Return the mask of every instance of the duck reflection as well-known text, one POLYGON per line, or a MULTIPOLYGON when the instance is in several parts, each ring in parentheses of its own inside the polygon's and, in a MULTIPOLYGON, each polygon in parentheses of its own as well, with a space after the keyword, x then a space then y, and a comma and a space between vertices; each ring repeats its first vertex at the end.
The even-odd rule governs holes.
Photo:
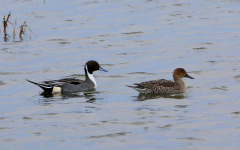
POLYGON ((72 98, 83 98, 87 99, 86 103, 92 103, 96 101, 97 99, 101 99, 102 98, 97 98, 96 95, 102 92, 97 92, 93 89, 94 90, 83 91, 85 92, 71 93, 56 93, 46 92, 44 91, 39 95, 43 97, 45 102, 61 100, 64 100, 72 98))
POLYGON ((166 98, 177 99, 183 99, 189 97, 185 94, 187 93, 183 93, 169 94, 159 94, 161 95, 155 94, 147 94, 141 93, 137 96, 133 96, 133 98, 137 101, 142 101, 154 99, 166 98))
POLYGON ((46 92, 42 92, 40 95, 45 98, 57 98, 55 99, 60 98, 64 100, 65 99, 79 97, 84 97, 84 96, 78 93, 54 93, 46 92))
POLYGON ((96 92, 95 89, 93 93, 93 91, 90 91, 84 92, 84 96, 86 100, 87 99, 86 103, 92 103, 96 101, 96 100, 103 99, 101 98, 97 98, 96 95, 102 93, 100 92, 96 92))

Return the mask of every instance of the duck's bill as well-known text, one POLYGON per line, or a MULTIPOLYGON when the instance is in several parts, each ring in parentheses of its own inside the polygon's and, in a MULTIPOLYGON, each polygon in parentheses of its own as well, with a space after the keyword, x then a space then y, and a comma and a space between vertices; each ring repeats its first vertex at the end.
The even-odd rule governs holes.
POLYGON ((100 71, 108 72, 109 71, 104 69, 100 67, 99 68, 100 71))
POLYGON ((194 79, 194 78, 190 76, 189 76, 187 73, 184 77, 192 79, 194 79))

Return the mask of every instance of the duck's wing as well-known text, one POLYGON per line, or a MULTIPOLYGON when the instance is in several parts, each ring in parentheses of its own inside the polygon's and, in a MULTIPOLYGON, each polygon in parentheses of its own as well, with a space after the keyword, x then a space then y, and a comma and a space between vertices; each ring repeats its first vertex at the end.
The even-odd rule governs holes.
POLYGON ((47 85, 58 86, 56 87, 61 87, 66 84, 68 83, 69 84, 77 85, 82 84, 85 82, 82 80, 71 78, 65 78, 63 79, 57 80, 43 81, 42 83, 47 85))
POLYGON ((157 93, 161 91, 161 92, 166 93, 164 92, 172 88, 176 88, 176 83, 172 81, 163 79, 159 79, 161 80, 154 80, 138 83, 133 84, 136 86, 128 86, 135 89, 142 93, 157 93))
POLYGON ((139 83, 135 83, 134 85, 146 87, 151 88, 154 86, 170 87, 173 87, 177 84, 174 82, 169 80, 161 79, 159 80, 153 80, 139 83))
POLYGON ((39 83, 34 82, 27 79, 26 79, 27 81, 36 85, 43 89, 44 91, 48 92, 52 92, 54 87, 61 87, 68 83, 69 84, 77 85, 82 84, 85 82, 82 80, 71 78, 65 78, 63 79, 57 80, 43 81, 39 83))

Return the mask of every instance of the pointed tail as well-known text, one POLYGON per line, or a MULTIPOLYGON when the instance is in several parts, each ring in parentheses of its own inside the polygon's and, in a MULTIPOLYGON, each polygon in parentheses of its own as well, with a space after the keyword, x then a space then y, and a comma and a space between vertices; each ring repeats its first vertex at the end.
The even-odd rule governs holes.
POLYGON ((52 92, 53 88, 53 86, 51 86, 44 84, 36 83, 27 79, 25 80, 36 85, 43 89, 44 91, 48 92, 52 92))

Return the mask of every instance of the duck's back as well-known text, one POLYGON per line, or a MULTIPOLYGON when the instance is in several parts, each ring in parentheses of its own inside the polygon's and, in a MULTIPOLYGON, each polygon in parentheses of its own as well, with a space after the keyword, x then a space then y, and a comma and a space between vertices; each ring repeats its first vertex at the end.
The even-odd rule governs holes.
POLYGON ((71 78, 64 78, 62 79, 56 80, 52 80, 40 82, 40 84, 43 84, 51 86, 56 86, 61 87, 66 84, 68 83, 71 84, 75 84, 75 85, 79 84, 83 84, 85 82, 82 80, 71 78))
POLYGON ((65 78, 63 79, 57 80, 43 81, 42 83, 53 86, 59 87, 61 88, 61 92, 78 92, 87 90, 94 89, 94 86, 84 81, 79 79, 69 78, 65 78))
POLYGON ((163 94, 172 93, 181 92, 185 91, 185 85, 182 80, 182 82, 174 82, 169 80, 161 79, 159 80, 155 80, 144 82, 138 83, 134 85, 138 85, 134 87, 137 90, 141 93, 152 94, 163 94))

